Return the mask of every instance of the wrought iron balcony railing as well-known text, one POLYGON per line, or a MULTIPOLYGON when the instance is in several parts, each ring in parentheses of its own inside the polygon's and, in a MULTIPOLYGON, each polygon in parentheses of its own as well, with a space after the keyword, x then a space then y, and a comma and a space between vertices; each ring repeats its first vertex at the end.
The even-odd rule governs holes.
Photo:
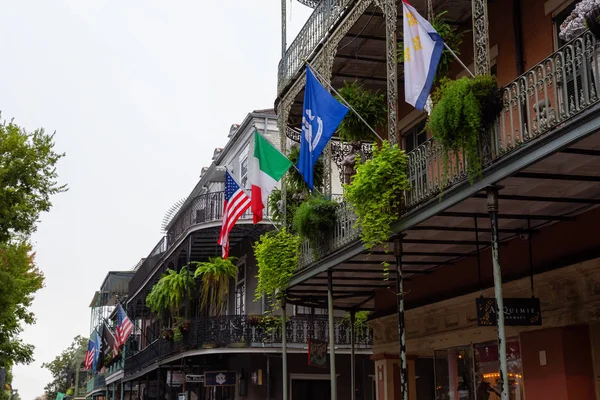
POLYGON ((87 392, 88 394, 94 391, 95 390, 100 389, 106 386, 105 375, 94 375, 87 383, 87 392))
MULTIPOLYGON (((125 375, 131 374, 150 365, 158 360, 186 350, 195 349, 226 348, 249 348, 280 347, 282 338, 281 319, 277 317, 250 315, 234 316, 228 315, 217 317, 202 317, 191 320, 188 331, 183 333, 183 338, 177 342, 162 338, 154 342, 145 349, 125 359, 125 375)), ((288 346, 305 348, 310 340, 329 340, 328 320, 326 316, 300 317, 289 317, 286 328, 286 335, 288 346)), ((351 343, 351 336, 350 326, 341 318, 335 318, 335 342, 337 347, 348 348, 351 343)), ((357 327, 355 329, 355 344, 357 348, 369 348, 372 344, 372 332, 369 327, 357 327)))
MULTIPOLYGON (((484 169, 499 160, 510 156, 536 138, 550 134, 558 128, 568 126, 569 120, 599 103, 600 77, 600 44, 590 31, 586 31, 510 83, 502 90, 503 108, 494 126, 480 138, 480 156, 484 169)), ((450 161, 446 164, 439 144, 432 138, 407 154, 407 177, 412 184, 412 189, 405 193, 405 208, 400 210, 399 217, 423 204, 453 186, 466 180, 468 168, 465 154, 454 154, 449 157, 450 161)), ((311 248, 308 242, 302 244, 299 269, 306 268, 323 257, 341 249, 358 239, 359 233, 353 228, 356 218, 349 205, 340 206, 337 222, 319 248, 311 248)))
POLYGON ((321 0, 315 8, 313 12, 294 40, 286 51, 278 66, 278 93, 280 93, 289 83, 302 66, 303 60, 308 59, 317 48, 319 44, 323 42, 327 35, 340 19, 344 11, 354 0, 321 0))

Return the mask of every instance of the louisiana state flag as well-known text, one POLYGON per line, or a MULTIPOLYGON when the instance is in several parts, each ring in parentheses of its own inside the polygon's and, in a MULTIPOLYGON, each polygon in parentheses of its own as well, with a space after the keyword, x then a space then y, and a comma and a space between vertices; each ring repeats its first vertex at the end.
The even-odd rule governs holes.
POLYGON ((421 16, 407 1, 403 0, 403 23, 404 45, 404 65, 405 101, 419 110, 423 110, 432 87, 435 75, 444 47, 444 43, 441 37, 428 21, 421 16))

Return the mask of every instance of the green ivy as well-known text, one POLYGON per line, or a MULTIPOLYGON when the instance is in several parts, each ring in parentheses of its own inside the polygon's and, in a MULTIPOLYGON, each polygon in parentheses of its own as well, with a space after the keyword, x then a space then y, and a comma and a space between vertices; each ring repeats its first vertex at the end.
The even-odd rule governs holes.
POLYGON ((464 153, 466 160, 468 176, 471 183, 481 172, 482 167, 479 149, 479 136, 482 131, 489 128, 502 109, 501 94, 494 77, 485 75, 472 78, 464 77, 457 80, 444 79, 432 97, 434 104, 427 127, 442 147, 442 152, 444 164, 444 175, 446 175, 450 164, 450 155, 464 153))
MULTIPOLYGON (((385 126, 387 119, 387 112, 385 98, 384 94, 374 93, 366 89, 360 83, 356 82, 345 82, 343 88, 339 89, 340 96, 350 104, 367 122, 372 128, 377 129, 385 126)), ((358 117, 355 112, 348 112, 338 127, 338 132, 341 139, 352 141, 375 140, 376 138, 371 130, 358 117)))
POLYGON ((303 238, 307 238, 314 249, 318 243, 323 240, 325 234, 335 223, 337 219, 336 211, 339 204, 322 196, 313 196, 299 206, 295 213, 293 221, 294 230, 303 238))
POLYGON ((255 294, 255 301, 262 299, 263 295, 272 300, 271 305, 275 308, 279 307, 275 297, 277 290, 281 294, 288 286, 290 280, 298 264, 298 257, 299 253, 300 239, 297 235, 290 233, 285 229, 268 232, 262 235, 258 241, 254 243, 254 252, 258 268, 258 282, 255 294))
MULTIPOLYGON (((354 328, 355 338, 359 340, 364 339, 367 331, 368 326, 367 325, 367 321, 371 313, 372 312, 366 311, 359 311, 355 313, 354 324, 354 328)), ((351 316, 349 312, 342 319, 341 324, 347 327, 351 327, 351 316)))
POLYGON ((230 257, 226 259, 219 257, 213 257, 207 262, 192 262, 197 268, 194 274, 194 278, 201 278, 202 282, 200 292, 200 307, 203 309, 212 308, 215 315, 220 315, 220 313, 226 303, 229 290, 229 286, 230 280, 237 277, 238 270, 237 266, 233 264, 235 257, 230 257))
POLYGON ((388 240, 391 233, 391 224, 397 221, 402 202, 402 192, 411 188, 406 176, 406 167, 407 159, 405 153, 396 145, 391 145, 385 140, 381 145, 374 147, 373 158, 357 166, 357 172, 351 184, 344 186, 344 197, 352 205, 357 216, 357 222, 355 227, 361 229, 361 237, 368 249, 388 240))
MULTIPOLYGON (((452 27, 442 16, 448 12, 446 11, 436 15, 431 23, 431 24, 441 37, 446 45, 458 56, 460 55, 460 47, 463 41, 463 36, 467 31, 460 31, 452 27)), ((435 83, 448 74, 451 63, 456 59, 446 47, 444 47, 438 66, 434 80, 435 83)), ((404 63, 404 41, 398 42, 397 59, 399 63, 404 63)))
POLYGON ((150 308, 152 312, 159 313, 169 310, 172 316, 178 316, 181 306, 186 294, 186 289, 191 294, 191 288, 195 287, 195 282, 193 274, 188 272, 188 267, 183 267, 179 272, 169 269, 152 288, 146 299, 146 305, 150 308))

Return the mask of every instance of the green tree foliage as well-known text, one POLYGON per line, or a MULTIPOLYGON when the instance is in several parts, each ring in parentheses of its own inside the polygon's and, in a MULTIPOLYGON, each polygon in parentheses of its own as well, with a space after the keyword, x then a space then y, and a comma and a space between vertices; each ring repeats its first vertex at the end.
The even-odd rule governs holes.
POLYGON ((306 238, 310 241, 312 247, 316 247, 325 237, 325 235, 335 223, 337 219, 336 211, 339 204, 322 196, 312 196, 297 208, 293 221, 294 229, 301 237, 306 238))
POLYGON ((387 240, 392 233, 391 226, 399 217, 403 192, 410 189, 410 184, 406 176, 406 165, 407 161, 405 153, 396 145, 390 145, 386 140, 379 146, 375 146, 372 159, 358 165, 356 174, 353 179, 351 184, 345 186, 344 197, 352 205, 357 217, 356 227, 361 229, 361 237, 367 248, 371 248, 387 240))
POLYGON ((43 287, 43 276, 35 264, 31 246, 25 241, 14 241, 0 244, 0 367, 7 367, 15 363, 29 363, 33 361, 33 346, 22 342, 19 336, 23 329, 23 325, 33 324, 35 320, 33 313, 28 310, 33 300, 33 296, 36 291, 43 287))
POLYGON ((7 242, 14 233, 22 235, 28 235, 35 231, 39 213, 50 210, 51 204, 50 197, 54 194, 65 191, 66 187, 57 183, 57 174, 55 165, 65 154, 59 154, 54 151, 53 135, 48 135, 41 129, 29 133, 12 122, 0 122, 0 242, 7 242))
POLYGON ((74 339, 70 346, 61 353, 55 357, 53 361, 42 364, 42 368, 48 369, 54 379, 45 386, 46 396, 47 399, 55 399, 58 392, 66 393, 66 391, 77 383, 73 381, 76 371, 84 360, 87 347, 87 339, 78 335, 74 339))
POLYGON ((278 290, 280 294, 287 288, 292 276, 298 265, 298 260, 300 241, 299 236, 288 232, 285 228, 280 230, 268 232, 262 235, 258 241, 254 243, 254 252, 258 267, 258 284, 255 293, 255 300, 259 300, 264 296, 273 300, 272 305, 275 309, 279 306, 275 295, 278 290))

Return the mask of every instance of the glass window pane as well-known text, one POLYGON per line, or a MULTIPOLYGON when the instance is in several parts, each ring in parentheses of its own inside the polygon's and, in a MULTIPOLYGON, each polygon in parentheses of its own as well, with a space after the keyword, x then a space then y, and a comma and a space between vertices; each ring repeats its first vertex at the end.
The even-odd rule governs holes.
MULTIPOLYGON (((500 399, 499 370, 499 363, 498 346, 496 342, 489 342, 474 345, 474 357, 476 373, 475 377, 477 386, 478 398, 493 400, 500 399)), ((518 339, 509 339, 507 342, 507 352, 509 391, 509 398, 512 400, 520 400, 524 399, 522 375, 522 366, 520 352, 520 345, 518 339)))
POLYGON ((475 400, 473 384, 471 346, 465 346, 442 350, 435 350, 435 357, 436 400, 475 400))

